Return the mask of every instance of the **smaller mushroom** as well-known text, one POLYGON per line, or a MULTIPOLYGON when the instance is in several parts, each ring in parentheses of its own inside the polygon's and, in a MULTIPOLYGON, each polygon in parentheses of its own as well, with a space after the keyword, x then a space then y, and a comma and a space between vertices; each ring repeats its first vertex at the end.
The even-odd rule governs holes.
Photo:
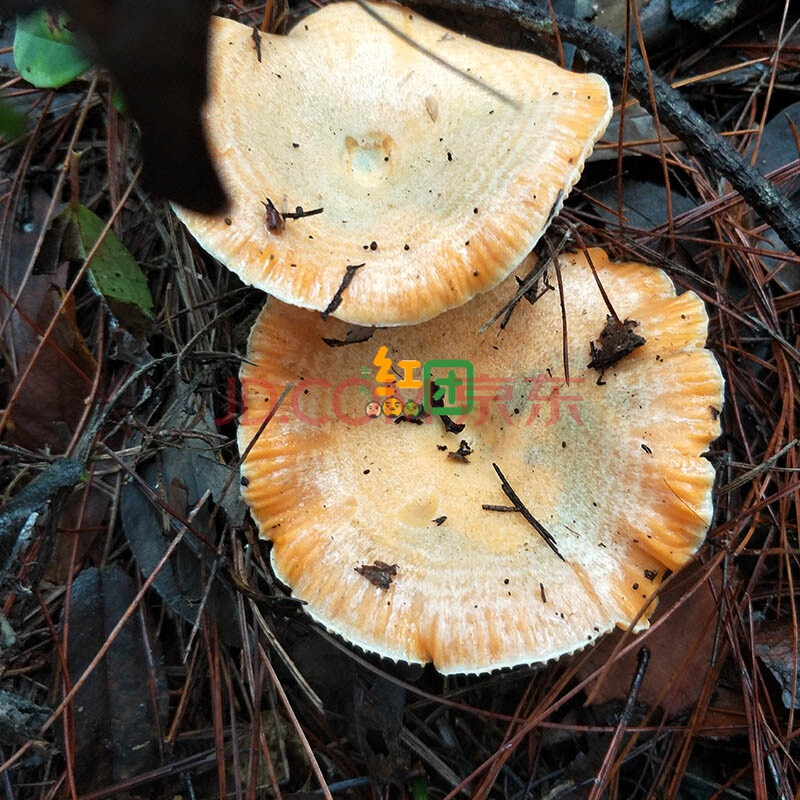
POLYGON ((380 4, 379 13, 427 50, 485 84, 501 88, 511 101, 507 103, 410 46, 352 2, 329 5, 305 18, 287 36, 261 35, 261 58, 256 56, 250 27, 214 17, 210 37, 210 94, 203 113, 212 156, 232 204, 223 216, 202 215, 181 207, 175 210, 199 243, 246 281, 287 302, 364 325, 400 325, 426 320, 500 283, 530 251, 580 175, 584 163, 611 116, 609 88, 600 76, 572 73, 529 53, 504 50, 452 33, 402 6, 380 4), (289 212, 298 206, 314 209, 314 214, 289 212))

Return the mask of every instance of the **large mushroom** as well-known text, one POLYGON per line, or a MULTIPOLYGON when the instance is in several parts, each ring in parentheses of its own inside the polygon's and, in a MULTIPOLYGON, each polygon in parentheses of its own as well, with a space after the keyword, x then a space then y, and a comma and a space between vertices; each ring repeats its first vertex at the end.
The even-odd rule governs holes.
POLYGON ((601 250, 589 251, 600 281, 619 318, 615 343, 608 309, 583 255, 559 256, 563 295, 546 287, 534 305, 521 299, 504 330, 479 335, 476 330, 517 288, 508 284, 419 327, 380 329, 360 343, 349 326, 270 299, 254 326, 241 378, 247 405, 239 430, 244 494, 263 536, 271 540, 274 571, 322 625, 360 647, 397 660, 432 664, 443 673, 477 672, 550 659, 584 646, 615 626, 646 625, 653 595, 665 573, 686 563, 702 543, 712 515, 713 467, 702 455, 718 435, 723 382, 715 357, 704 348, 708 321, 702 301, 691 291, 678 295, 664 271, 638 264, 612 264, 601 250), (473 370, 474 408, 459 418, 444 417, 439 403, 466 403, 466 394, 436 398, 454 375, 464 381, 465 359, 473 370), (564 377, 561 300, 564 306, 570 382, 564 377), (294 387, 269 424, 261 425, 284 388, 294 387), (427 415, 406 404, 401 417, 385 398, 429 406, 427 415), (416 385, 427 371, 435 387, 427 393, 416 385), (462 360, 459 365, 431 365, 434 360, 462 360), (387 413, 374 417, 382 402, 387 413), (586 368, 591 359, 602 371, 586 368))
POLYGON ((213 217, 178 208, 177 213, 202 246, 246 281, 287 302, 364 325, 396 325, 429 319, 498 284, 530 251, 580 175, 584 161, 611 117, 609 89, 600 76, 572 73, 532 54, 500 49, 452 33, 403 7, 381 3, 377 12, 414 41, 469 76, 504 93, 505 99, 434 61, 391 32, 354 3, 331 4, 306 18, 286 36, 254 35, 252 28, 216 17, 211 27, 210 95, 203 114, 213 159, 232 202, 227 212, 213 217))

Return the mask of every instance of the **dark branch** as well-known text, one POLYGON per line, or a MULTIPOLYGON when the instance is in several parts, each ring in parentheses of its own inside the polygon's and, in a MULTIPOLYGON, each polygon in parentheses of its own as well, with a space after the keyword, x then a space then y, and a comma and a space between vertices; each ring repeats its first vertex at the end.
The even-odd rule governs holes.
MULTIPOLYGON (((793 252, 800 254, 800 215, 787 198, 725 140, 674 90, 657 76, 652 75, 652 91, 659 119, 703 163, 725 177, 758 214, 776 231, 782 240, 793 252)), ((552 17, 528 0, 426 0, 422 3, 409 2, 411 6, 419 5, 459 10, 512 21, 531 34, 553 39, 555 35, 554 23, 562 41, 568 42, 589 53, 599 64, 606 77, 621 81, 625 72, 626 48, 622 39, 599 27, 563 16, 552 17)), ((641 105, 652 113, 650 76, 639 54, 631 53, 628 80, 629 91, 641 105)))

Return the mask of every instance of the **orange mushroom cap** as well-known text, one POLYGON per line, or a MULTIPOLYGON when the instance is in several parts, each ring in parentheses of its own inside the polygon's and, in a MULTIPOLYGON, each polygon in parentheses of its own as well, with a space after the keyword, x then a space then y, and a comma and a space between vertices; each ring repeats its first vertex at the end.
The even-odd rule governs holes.
MULTIPOLYGON (((591 346, 605 326, 608 311, 583 255, 560 256, 570 380, 565 383, 559 292, 547 290, 533 306, 522 299, 504 330, 480 335, 475 331, 517 288, 511 284, 417 327, 376 330, 369 340, 333 347, 348 338, 349 326, 270 300, 254 326, 241 378, 247 405, 238 434, 242 452, 256 439, 243 464, 244 494, 263 536, 271 539, 274 571, 322 625, 360 647, 397 660, 432 663, 443 673, 477 672, 550 659, 585 646, 616 625, 626 626, 648 605, 666 570, 680 568, 700 546, 711 519, 714 467, 701 455, 719 434, 723 381, 715 357, 704 348, 708 319, 702 302, 692 291, 677 295, 665 272, 638 264, 612 264, 601 250, 591 250, 599 278, 620 317, 638 321, 635 330, 646 342, 599 375, 588 367, 591 346), (423 391, 405 385, 424 374, 409 361, 467 359, 473 366, 474 409, 451 423, 464 423, 461 432, 448 432, 438 415, 396 419, 374 414, 379 382, 405 401, 422 400, 423 391), (518 511, 486 510, 513 505, 502 477, 552 542, 518 511), (293 389, 268 425, 255 435, 282 390, 292 383, 293 389)), ((448 366, 429 369, 441 386, 451 370, 448 366)), ((646 609, 638 627, 647 625, 646 609)))
POLYGON ((428 319, 498 284, 530 251, 580 175, 583 164, 611 116, 609 90, 602 77, 572 73, 532 54, 500 49, 452 33, 397 5, 379 5, 379 13, 419 44, 459 69, 502 91, 513 102, 507 102, 430 59, 389 31, 353 2, 330 5, 307 17, 286 36, 261 35, 258 54, 250 27, 215 17, 211 28, 210 96, 203 114, 213 159, 232 202, 225 214, 210 216, 175 208, 201 246, 248 282, 287 302, 365 325, 400 325, 428 319), (364 265, 352 278, 337 307, 331 308, 349 266, 364 265), (292 218, 298 207, 315 215, 292 218))

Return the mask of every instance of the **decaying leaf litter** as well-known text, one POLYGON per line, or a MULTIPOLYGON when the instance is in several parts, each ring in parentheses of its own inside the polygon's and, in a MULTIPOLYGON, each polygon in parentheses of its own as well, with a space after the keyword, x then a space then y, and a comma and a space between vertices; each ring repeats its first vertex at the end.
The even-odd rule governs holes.
MULTIPOLYGON (((23 385, 27 440, 17 440, 6 419, 3 444, 4 525, 14 529, 18 548, 3 556, 2 663, 9 723, 0 740, 14 797, 41 796, 59 785, 67 793, 222 796, 271 786, 276 795, 329 787, 365 797, 379 791, 529 796, 651 796, 657 786, 664 796, 793 796, 795 790, 793 681, 796 687, 794 587, 797 540, 796 395, 798 384, 796 257, 780 251, 761 221, 691 149, 677 151, 666 130, 654 126, 654 141, 606 141, 618 161, 590 166, 561 216, 575 224, 583 241, 666 267, 679 286, 699 291, 713 316, 710 344, 722 362, 729 386, 721 439, 709 455, 720 467, 715 524, 694 568, 668 582, 652 632, 635 638, 620 633, 606 640, 604 659, 592 650, 542 669, 470 679, 447 678, 368 661, 310 626, 273 582, 251 527, 225 499, 238 493, 228 379, 235 377, 247 330, 263 300, 194 249, 164 205, 135 182, 137 131, 113 104, 105 76, 77 83, 74 104, 47 117, 59 95, 32 91, 14 77, 6 91, 33 99, 28 136, 17 148, 5 147, 3 287, 12 296, 16 288, 5 260, 33 232, 33 248, 62 203, 81 202, 111 226, 142 268, 154 301, 155 332, 144 342, 123 327, 85 279, 66 297, 79 266, 55 257, 43 290, 55 305, 34 307, 44 319, 4 311, 4 403, 23 385), (133 621, 137 645, 125 691, 134 703, 136 680, 157 688, 166 675, 167 701, 150 689, 148 724, 162 727, 153 761, 126 774, 127 759, 106 740, 97 769, 87 776, 74 704, 60 701, 85 688, 110 695, 100 667, 84 680, 70 656, 82 590, 99 570, 110 586, 121 570, 133 583, 132 603, 110 610, 103 591, 95 593, 93 614, 112 613, 106 632, 121 648, 133 621), (126 529, 146 516, 155 516, 156 566, 169 548, 186 552, 162 568, 176 577, 177 592, 161 591, 142 570, 126 529), (651 659, 635 705, 627 704, 636 668, 634 654, 652 638, 651 659), (69 148, 82 150, 76 198, 58 166, 69 163, 69 148), (55 412, 48 370, 59 361, 74 379, 61 381, 55 412), (632 178, 644 185, 648 206, 626 194, 632 178), (53 337, 21 381, 42 332, 53 337), (215 592, 231 598, 236 611, 221 617, 215 592), (686 637, 702 607, 704 636, 686 637), (121 497, 133 484, 136 498, 125 514, 121 497), (32 482, 39 475, 50 488, 47 503, 32 482), (198 473, 198 458, 222 465, 198 473), (31 202, 36 190, 44 192, 44 208, 31 202), (628 203, 647 218, 630 220, 628 203)), ((777 7, 759 19, 764 36, 751 42, 752 18, 742 17, 740 30, 712 32, 664 55, 649 51, 653 71, 685 82, 683 95, 740 150, 753 148, 763 123, 770 122, 758 146, 775 182, 790 192, 797 154, 791 119, 797 50, 777 7), (763 70, 739 67, 741 54, 763 70)), ((487 22, 482 27, 519 42, 519 30, 502 21, 487 22)))

